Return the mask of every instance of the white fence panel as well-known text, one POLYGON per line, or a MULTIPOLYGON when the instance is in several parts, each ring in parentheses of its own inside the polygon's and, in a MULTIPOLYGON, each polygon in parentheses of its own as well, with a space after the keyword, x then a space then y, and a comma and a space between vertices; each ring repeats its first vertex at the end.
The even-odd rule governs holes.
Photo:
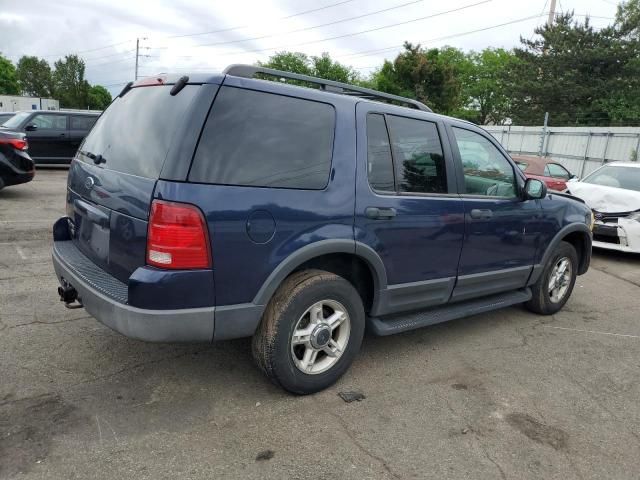
POLYGON ((612 161, 625 161, 638 160, 640 155, 640 128, 636 127, 549 127, 545 133, 544 127, 500 126, 484 126, 485 130, 492 134, 512 154, 536 155, 540 154, 552 158, 565 166, 574 174, 583 177, 604 163, 612 161))

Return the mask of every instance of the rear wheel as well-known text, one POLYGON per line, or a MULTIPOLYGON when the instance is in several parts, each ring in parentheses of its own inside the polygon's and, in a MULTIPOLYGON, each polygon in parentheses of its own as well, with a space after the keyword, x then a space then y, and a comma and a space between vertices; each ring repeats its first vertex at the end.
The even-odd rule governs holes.
POLYGON ((318 270, 308 270, 294 273, 283 282, 268 305, 259 328, 253 338, 252 348, 254 357, 259 366, 272 381, 292 393, 303 394, 313 393, 328 387, 340 378, 348 368, 359 350, 363 338, 365 321, 363 304, 357 291, 347 280, 334 274, 318 270))
POLYGON ((532 299, 525 304, 528 309, 537 313, 548 315, 553 314, 560 310, 568 300, 574 287, 577 275, 578 259, 575 248, 570 244, 563 241, 556 248, 553 254, 549 259, 540 277, 536 283, 532 288, 532 299))

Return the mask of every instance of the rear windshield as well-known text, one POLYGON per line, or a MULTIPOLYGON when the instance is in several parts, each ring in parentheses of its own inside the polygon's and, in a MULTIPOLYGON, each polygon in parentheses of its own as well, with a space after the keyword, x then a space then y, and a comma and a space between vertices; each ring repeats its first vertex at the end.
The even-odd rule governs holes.
POLYGON ((101 155, 105 159, 104 168, 129 174, 151 178, 158 178, 172 141, 173 137, 198 89, 197 85, 188 85, 175 96, 170 96, 171 85, 163 86, 137 87, 114 101, 100 117, 80 148, 86 155, 79 155, 80 159, 88 163, 93 161, 86 154, 101 155))
POLYGON ((22 123, 31 113, 25 112, 20 112, 22 113, 18 113, 11 118, 5 121, 2 126, 8 128, 19 128, 22 123))

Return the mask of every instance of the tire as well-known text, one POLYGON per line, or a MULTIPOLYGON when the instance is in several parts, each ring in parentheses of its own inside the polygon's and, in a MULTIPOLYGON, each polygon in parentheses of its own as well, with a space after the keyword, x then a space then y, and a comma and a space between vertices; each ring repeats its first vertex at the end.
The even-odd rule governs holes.
POLYGON ((360 348, 365 328, 365 314, 361 298, 353 285, 340 276, 322 270, 307 270, 293 273, 280 286, 266 308, 261 323, 252 339, 252 352, 257 365, 273 382, 291 393, 304 395, 320 391, 335 383, 348 369, 360 348), (313 315, 319 320, 311 321, 313 315), (325 341, 330 342, 323 347, 325 341))
POLYGON ((543 271, 538 280, 532 287, 532 298, 525 304, 526 308, 536 313, 547 315, 553 314, 561 310, 570 297, 576 281, 578 265, 578 257, 575 248, 569 243, 562 241, 558 245, 545 266, 543 271), (566 260, 570 269, 570 273, 561 280, 556 280, 553 285, 564 285, 566 288, 560 297, 551 292, 559 293, 557 289, 551 290, 552 274, 557 273, 556 267, 561 267, 561 262, 566 260))

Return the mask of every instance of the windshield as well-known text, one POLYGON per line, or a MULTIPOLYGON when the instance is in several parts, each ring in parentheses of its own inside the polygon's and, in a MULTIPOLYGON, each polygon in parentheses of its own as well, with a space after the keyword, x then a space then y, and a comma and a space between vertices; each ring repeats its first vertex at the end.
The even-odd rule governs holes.
POLYGON ((589 175, 582 181, 586 183, 619 188, 636 191, 640 191, 640 168, 635 167, 615 166, 604 166, 589 175))
POLYGON ((18 128, 22 123, 30 114, 29 112, 20 112, 22 113, 18 113, 14 116, 3 123, 2 126, 6 128, 18 128))

